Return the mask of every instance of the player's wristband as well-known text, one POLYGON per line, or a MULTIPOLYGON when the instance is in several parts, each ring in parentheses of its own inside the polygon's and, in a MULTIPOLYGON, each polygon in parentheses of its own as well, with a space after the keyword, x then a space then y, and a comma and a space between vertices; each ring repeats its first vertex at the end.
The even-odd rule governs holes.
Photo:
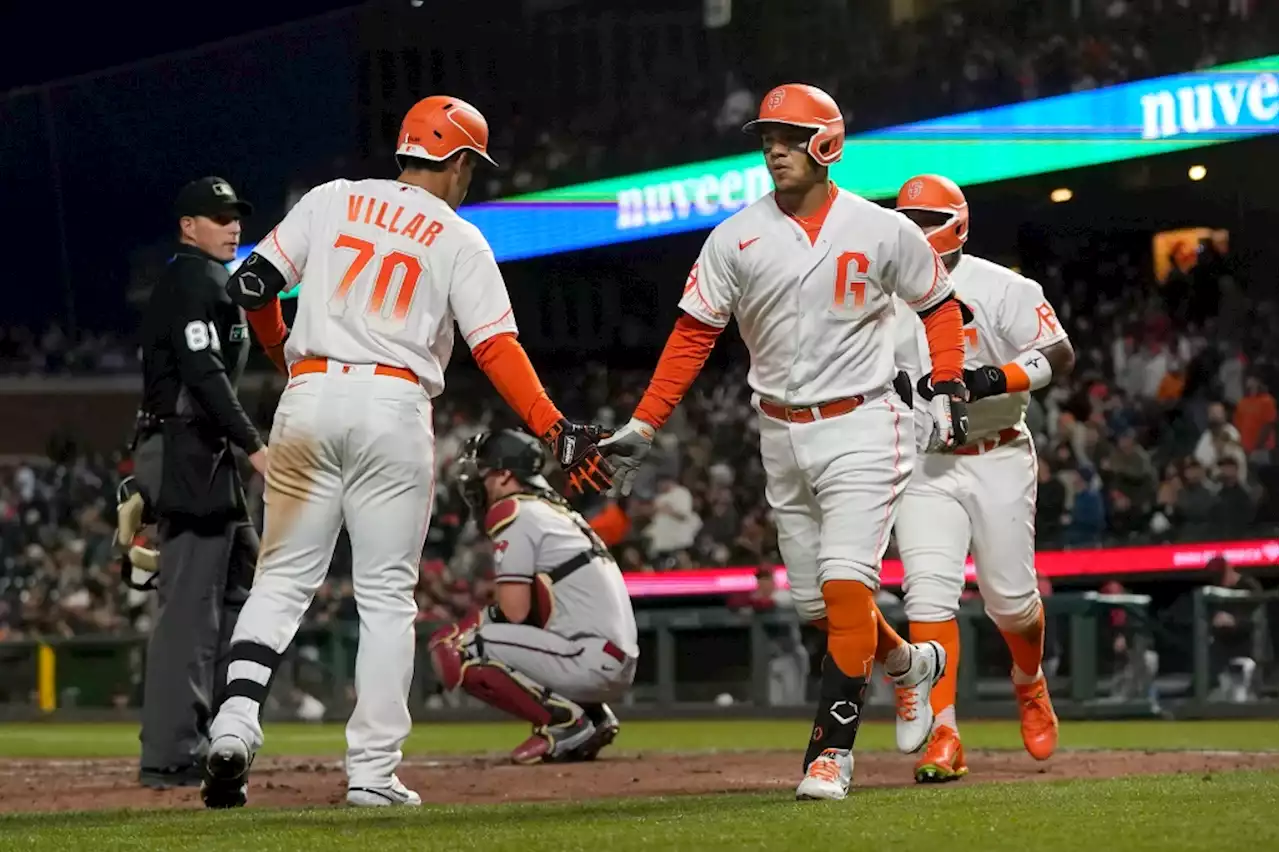
POLYGON ((1036 349, 1022 354, 1001 368, 1006 378, 1007 392, 1012 393, 1038 390, 1048 385, 1053 377, 1052 368, 1047 357, 1036 349))

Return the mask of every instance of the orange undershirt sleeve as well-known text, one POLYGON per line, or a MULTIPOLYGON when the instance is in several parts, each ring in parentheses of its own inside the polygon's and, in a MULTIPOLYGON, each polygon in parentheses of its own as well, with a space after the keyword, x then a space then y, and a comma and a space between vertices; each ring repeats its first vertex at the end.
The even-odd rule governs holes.
POLYGON ((288 333, 288 329, 283 320, 281 303, 278 297, 263 307, 256 310, 246 311, 246 318, 253 329, 267 355, 281 373, 288 375, 288 368, 283 356, 283 345, 288 333))
POLYGON ((949 298, 923 319, 932 366, 932 382, 936 384, 949 381, 961 381, 963 377, 964 349, 963 319, 959 304, 955 299, 949 298))
POLYGON ((659 429, 663 426, 696 378, 713 348, 722 329, 703 322, 684 312, 678 320, 665 346, 648 388, 635 411, 634 417, 659 429))
POLYGON ((563 415, 550 399, 526 353, 514 334, 502 333, 489 338, 476 345, 472 350, 473 357, 503 399, 522 419, 537 436, 545 436, 563 415))

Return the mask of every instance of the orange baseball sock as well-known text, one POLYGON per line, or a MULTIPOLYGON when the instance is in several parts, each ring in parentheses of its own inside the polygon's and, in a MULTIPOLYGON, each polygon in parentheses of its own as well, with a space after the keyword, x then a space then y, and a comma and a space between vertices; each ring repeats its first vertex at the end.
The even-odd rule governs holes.
POLYGON ((877 647, 877 612, 871 590, 860 581, 836 580, 825 582, 822 591, 827 610, 828 630, 828 652, 842 673, 849 677, 865 677, 870 674, 877 647))
POLYGON ((1044 643, 1044 613, 1041 605, 1034 623, 1021 631, 1013 632, 1001 629, 1001 634, 1010 650, 1014 666, 1013 678, 1015 683, 1026 684, 1035 682, 1040 677, 1044 643))
POLYGON ((900 675, 906 672, 911 663, 911 653, 907 643, 888 621, 876 604, 875 611, 877 626, 877 641, 875 658, 890 676, 900 675))
MULTIPOLYGON (((932 641, 936 641, 944 648, 947 660, 943 676, 933 688, 931 692, 930 702, 936 718, 951 707, 953 716, 957 690, 957 674, 960 655, 960 636, 957 622, 954 618, 948 621, 935 623, 921 622, 910 622, 909 634, 913 643, 932 641)), ((951 725, 954 729, 954 718, 951 725)))

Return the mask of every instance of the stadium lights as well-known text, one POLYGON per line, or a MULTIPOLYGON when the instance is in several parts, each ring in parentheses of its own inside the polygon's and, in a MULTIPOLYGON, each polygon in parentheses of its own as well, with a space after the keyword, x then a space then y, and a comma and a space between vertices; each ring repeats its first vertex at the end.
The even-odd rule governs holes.
POLYGON ((1050 194, 1050 200, 1055 203, 1063 203, 1071 200, 1073 196, 1072 190, 1068 188, 1062 187, 1053 190, 1050 194))
POLYGON ((1190 167, 1188 171, 1188 177, 1193 181, 1199 181, 1205 178, 1207 174, 1206 166, 1197 164, 1190 167))

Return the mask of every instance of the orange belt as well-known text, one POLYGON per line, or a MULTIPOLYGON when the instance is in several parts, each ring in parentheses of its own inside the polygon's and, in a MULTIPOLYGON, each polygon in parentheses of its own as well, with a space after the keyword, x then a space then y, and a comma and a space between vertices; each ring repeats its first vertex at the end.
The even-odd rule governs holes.
POLYGON ((809 423, 816 420, 834 418, 851 412, 860 406, 866 399, 860 395, 813 406, 795 407, 784 406, 761 399, 760 404, 761 411, 772 418, 791 423, 809 423))
MULTIPOLYGON (((311 357, 299 360, 290 366, 290 377, 295 378, 302 375, 327 372, 329 367, 329 359, 322 357, 311 357)), ((377 364, 374 368, 374 374, 399 378, 418 384, 419 380, 414 372, 406 368, 377 364)), ((350 372, 350 365, 343 365, 343 372, 350 372)))
POLYGON ((971 444, 967 444, 950 451, 955 455, 962 455, 966 456, 984 454, 996 448, 1013 442, 1024 436, 1021 430, 1011 427, 1002 430, 996 435, 971 444))

